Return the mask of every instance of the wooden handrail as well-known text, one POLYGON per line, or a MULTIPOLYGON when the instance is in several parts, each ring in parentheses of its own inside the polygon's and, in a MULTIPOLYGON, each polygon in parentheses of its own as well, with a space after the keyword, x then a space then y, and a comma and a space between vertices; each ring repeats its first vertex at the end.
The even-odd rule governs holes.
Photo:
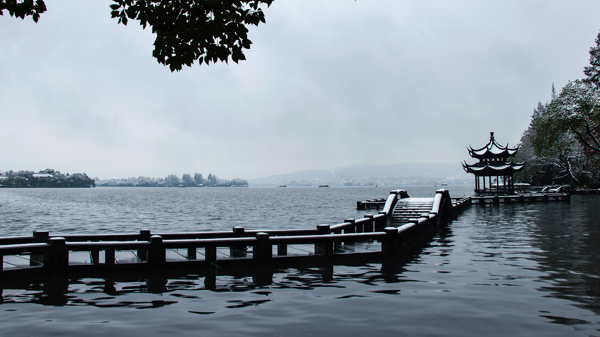
MULTIPOLYGON (((447 207, 449 195, 447 190, 438 190, 431 210, 424 209, 410 213, 411 219, 397 227, 387 227, 389 217, 398 200, 408 196, 404 190, 392 191, 386 202, 386 210, 376 214, 367 214, 361 219, 346 219, 343 223, 332 225, 318 225, 316 229, 274 230, 261 231, 257 230, 246 231, 241 227, 234 227, 232 231, 184 233, 166 233, 156 234, 144 229, 138 234, 105 234, 50 236, 48 232, 37 231, 30 237, 25 236, 0 238, 0 273, 4 256, 30 254, 38 267, 40 263, 45 268, 29 267, 33 270, 43 270, 59 274, 65 273, 71 268, 80 268, 69 264, 69 252, 90 252, 91 266, 98 265, 105 270, 115 267, 115 251, 122 250, 137 251, 139 268, 162 268, 167 265, 166 254, 167 249, 187 249, 187 261, 197 263, 207 263, 217 261, 217 247, 230 247, 232 259, 242 257, 242 261, 247 261, 245 247, 254 246, 252 257, 254 263, 263 264, 271 262, 273 247, 277 245, 277 257, 279 261, 287 257, 287 245, 315 244, 315 255, 329 255, 340 254, 341 250, 336 250, 344 244, 362 241, 376 240, 382 243, 381 253, 387 256, 395 256, 407 245, 412 245, 438 224, 443 211, 442 207, 447 207), (196 260, 196 248, 204 248, 204 260, 196 260), (104 262, 100 263, 99 251, 104 251, 104 262)), ((471 204, 471 198, 464 198, 456 201, 453 209, 462 210, 471 204)), ((186 260, 174 264, 178 266, 186 260)), ((29 269, 23 266, 20 271, 29 269)))

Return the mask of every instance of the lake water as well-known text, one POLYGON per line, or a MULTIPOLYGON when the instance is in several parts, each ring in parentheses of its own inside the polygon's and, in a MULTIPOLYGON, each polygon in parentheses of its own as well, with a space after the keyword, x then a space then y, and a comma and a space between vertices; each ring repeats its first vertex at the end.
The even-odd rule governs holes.
MULTIPOLYGON (((549 203, 473 206, 448 225, 418 252, 401 260, 398 271, 390 272, 377 262, 345 266, 313 266, 275 270, 269 282, 260 281, 252 272, 235 275, 181 275, 167 278, 166 285, 157 291, 148 279, 106 280, 92 277, 72 280, 62 285, 51 279, 3 289, 0 306, 0 335, 13 336, 47 335, 178 336, 347 336, 351 335, 476 336, 600 336, 600 196, 574 195, 570 203, 549 203)), ((116 232, 121 233, 137 232, 143 228, 158 232, 229 230, 235 226, 256 229, 312 228, 321 223, 336 224, 347 218, 358 218, 369 212, 355 210, 356 201, 387 197, 391 188, 373 187, 289 188, 127 188, 65 189, 0 189, 0 236, 30 235, 33 230, 48 230, 53 234, 116 232)), ((412 197, 432 197, 436 186, 404 186, 412 197)), ((449 186, 451 197, 470 195, 473 186, 449 186)))

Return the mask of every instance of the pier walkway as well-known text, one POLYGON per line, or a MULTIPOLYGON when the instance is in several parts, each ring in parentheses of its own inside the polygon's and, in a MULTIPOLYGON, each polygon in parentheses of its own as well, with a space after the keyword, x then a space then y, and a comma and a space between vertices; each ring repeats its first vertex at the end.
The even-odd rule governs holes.
POLYGON ((346 219, 342 223, 330 225, 317 225, 315 229, 246 231, 243 227, 236 227, 230 232, 166 233, 152 233, 148 230, 130 234, 80 235, 64 235, 56 236, 44 231, 35 231, 32 236, 0 238, 0 279, 21 275, 66 275, 123 271, 179 269, 217 269, 223 267, 234 267, 287 266, 299 263, 325 262, 334 263, 343 259, 365 256, 376 258, 394 258, 434 234, 439 226, 455 217, 471 204, 471 198, 452 199, 447 190, 438 190, 433 198, 410 198, 405 190, 393 190, 386 200, 382 210, 375 214, 367 214, 363 219, 346 219))
POLYGON ((531 193, 529 194, 502 195, 488 196, 475 196, 471 197, 472 203, 475 204, 488 204, 511 203, 525 203, 538 202, 561 201, 570 201, 571 194, 567 193, 531 193))

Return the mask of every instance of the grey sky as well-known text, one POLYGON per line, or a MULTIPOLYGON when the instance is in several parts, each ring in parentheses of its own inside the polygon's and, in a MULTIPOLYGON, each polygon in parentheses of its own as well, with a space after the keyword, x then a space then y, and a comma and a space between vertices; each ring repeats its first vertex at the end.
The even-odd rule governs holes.
POLYGON ((438 162, 456 163, 469 158, 465 146, 484 146, 492 130, 500 143, 516 145, 538 101, 548 101, 553 80, 558 91, 568 81, 583 77, 583 67, 589 63, 588 51, 600 29, 600 1, 521 1, 277 0, 265 10, 267 23, 249 31, 253 46, 246 54, 246 62, 196 66, 174 73, 151 58, 153 35, 132 21, 126 28, 110 17, 110 1, 46 0, 48 8, 37 25, 29 18, 24 21, 4 15, 0 19, 0 116, 2 125, 0 170, 55 168, 64 172, 84 172, 104 179, 144 175, 156 177, 186 173, 214 173, 223 178, 249 178, 313 168, 330 168, 359 163, 438 162))

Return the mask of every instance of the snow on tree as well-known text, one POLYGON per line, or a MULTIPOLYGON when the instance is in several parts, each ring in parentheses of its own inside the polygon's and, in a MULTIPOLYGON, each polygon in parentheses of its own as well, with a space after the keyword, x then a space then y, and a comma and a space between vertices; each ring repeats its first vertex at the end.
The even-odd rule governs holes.
POLYGON ((596 42, 596 46, 590 48, 589 55, 590 53, 590 66, 584 67, 584 74, 587 76, 586 81, 593 83, 596 87, 600 87, 600 31, 595 41, 596 42))

